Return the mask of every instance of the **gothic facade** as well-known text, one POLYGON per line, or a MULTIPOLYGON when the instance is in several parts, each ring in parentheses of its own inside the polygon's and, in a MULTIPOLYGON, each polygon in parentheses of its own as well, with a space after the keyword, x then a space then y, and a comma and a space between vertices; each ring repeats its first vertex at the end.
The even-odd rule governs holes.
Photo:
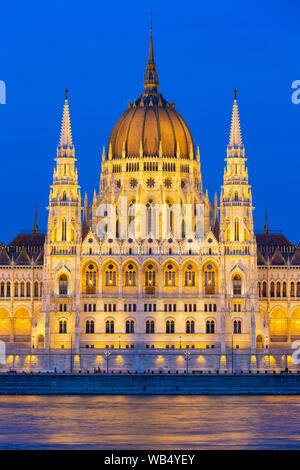
POLYGON ((300 249, 280 234, 270 234, 266 220, 264 234, 255 234, 253 223, 253 203, 241 133, 236 91, 234 97, 230 135, 219 202, 216 194, 212 204, 203 188, 199 149, 195 149, 189 128, 180 114, 158 91, 159 80, 155 65, 151 31, 148 62, 144 78, 144 91, 138 99, 129 104, 112 131, 107 147, 103 149, 99 190, 95 191, 91 203, 85 195, 83 208, 71 130, 68 95, 66 90, 60 138, 49 199, 47 234, 40 234, 36 219, 33 234, 20 234, 0 252, 0 339, 6 343, 9 353, 6 366, 18 368, 29 366, 44 369, 55 367, 71 353, 72 367, 83 368, 101 365, 106 351, 114 357, 114 366, 137 369, 180 368, 183 350, 186 361, 191 360, 195 370, 207 367, 214 369, 228 369, 234 352, 238 367, 264 367, 266 363, 281 368, 291 364, 292 342, 300 338, 300 249))

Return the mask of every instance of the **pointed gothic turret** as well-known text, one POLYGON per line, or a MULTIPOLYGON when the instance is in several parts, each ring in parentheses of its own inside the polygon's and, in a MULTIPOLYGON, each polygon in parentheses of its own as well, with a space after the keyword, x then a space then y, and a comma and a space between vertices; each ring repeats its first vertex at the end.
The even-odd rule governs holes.
POLYGON ((265 235, 269 235, 268 221, 267 218, 267 208, 265 211, 265 218, 264 233, 265 235))
POLYGON ((152 32, 152 15, 151 13, 150 22, 150 32, 149 49, 148 60, 146 68, 146 71, 144 75, 144 84, 145 92, 148 93, 153 93, 157 92, 157 89, 159 85, 159 79, 158 75, 156 71, 156 67, 154 59, 153 45, 152 32))
POLYGON ((229 144, 227 148, 227 155, 232 157, 239 156, 244 156, 244 147, 242 143, 241 129, 240 126, 239 113, 237 101, 237 91, 235 88, 234 93, 234 102, 232 112, 232 119, 231 124, 229 144))
POLYGON ((35 211, 35 220, 33 234, 37 234, 39 233, 38 228, 37 213, 37 208, 35 211))
POLYGON ((54 209, 49 212, 48 233, 50 229, 52 242, 70 242, 74 243, 78 238, 81 228, 81 203, 80 188, 78 184, 78 177, 77 170, 75 166, 75 151, 72 139, 70 116, 68 98, 68 91, 66 90, 59 144, 57 148, 56 168, 54 169, 53 180, 50 193, 49 200, 50 207, 54 209))
POLYGON ((75 152, 72 140, 70 117, 68 99, 68 91, 66 88, 65 93, 65 101, 64 105, 62 121, 60 139, 59 144, 57 148, 57 156, 63 157, 64 156, 74 156, 74 152, 75 152))
POLYGON ((223 183, 220 202, 221 216, 220 225, 222 229, 220 235, 224 237, 225 243, 234 242, 245 242, 253 240, 253 223, 252 210, 253 212, 252 201, 251 188, 248 182, 248 172, 245 166, 246 159, 245 156, 245 151, 242 140, 237 99, 237 91, 234 89, 234 98, 229 143, 227 147, 227 151, 226 166, 224 172, 223 183))

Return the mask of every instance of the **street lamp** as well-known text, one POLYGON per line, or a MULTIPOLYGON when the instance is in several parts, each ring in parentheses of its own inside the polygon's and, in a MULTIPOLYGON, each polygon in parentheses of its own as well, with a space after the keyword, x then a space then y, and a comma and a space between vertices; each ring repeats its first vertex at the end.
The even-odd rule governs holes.
POLYGON ((109 351, 106 351, 104 354, 106 360, 107 374, 109 373, 109 362, 111 354, 109 351))
POLYGON ((35 345, 34 343, 35 339, 35 338, 33 335, 32 342, 32 349, 34 349, 35 345))
POLYGON ((119 350, 121 346, 120 345, 120 340, 121 340, 119 335, 118 340, 119 346, 119 350))
POLYGON ((181 343, 182 341, 182 337, 181 335, 179 339, 180 343, 180 350, 182 347, 181 343))
POLYGON ((186 349, 185 353, 186 369, 186 374, 188 374, 188 363, 190 359, 191 354, 189 350, 188 352, 186 349))

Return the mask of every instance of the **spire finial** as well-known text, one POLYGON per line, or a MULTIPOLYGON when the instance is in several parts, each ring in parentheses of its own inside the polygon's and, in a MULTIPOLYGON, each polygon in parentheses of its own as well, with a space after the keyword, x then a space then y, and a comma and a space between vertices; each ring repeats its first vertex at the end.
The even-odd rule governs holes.
POLYGON ((65 100, 68 100, 68 90, 66 87, 65 92, 65 100))
POLYGON ((235 87, 234 92, 234 99, 236 102, 237 96, 237 90, 235 87))
POLYGON ((36 234, 38 234, 38 229, 37 214, 37 207, 35 210, 35 218, 34 229, 33 233, 36 234))
POLYGON ((156 67, 155 65, 153 48, 152 27, 152 12, 150 12, 150 34, 149 47, 148 60, 146 68, 146 72, 144 75, 144 83, 145 91, 149 93, 153 93, 157 92, 157 89, 159 84, 158 75, 156 71, 156 67))
POLYGON ((269 235, 268 221, 267 218, 267 206, 265 209, 265 218, 264 233, 265 235, 269 235))

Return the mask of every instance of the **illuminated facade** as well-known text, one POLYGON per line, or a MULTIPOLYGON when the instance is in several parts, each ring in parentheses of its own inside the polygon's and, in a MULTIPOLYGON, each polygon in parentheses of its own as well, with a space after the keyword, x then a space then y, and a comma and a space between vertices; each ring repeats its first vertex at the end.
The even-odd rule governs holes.
POLYGON ((273 349, 279 367, 285 367, 292 341, 300 338, 300 251, 282 235, 269 234, 267 223, 263 234, 254 235, 252 197, 240 127, 236 91, 234 98, 231 128, 219 205, 216 195, 212 204, 203 188, 199 149, 195 150, 189 128, 179 113, 158 91, 158 76, 155 65, 151 32, 147 68, 144 77, 144 92, 126 110, 115 125, 103 154, 99 188, 90 204, 85 195, 83 208, 70 122, 68 96, 66 91, 61 132, 49 201, 47 235, 40 235, 36 220, 33 234, 20 234, 0 252, 0 339, 4 340, 13 357, 13 367, 18 367, 15 361, 20 351, 40 354, 40 368, 50 368, 44 357, 66 357, 69 350, 74 354, 74 367, 85 367, 80 361, 86 359, 86 368, 100 366, 105 350, 113 351, 125 368, 141 370, 165 367, 180 368, 178 349, 190 350, 194 368, 227 369, 234 349, 236 363, 243 368, 265 366, 265 352, 273 349), (167 357, 168 365, 161 365, 167 357))

